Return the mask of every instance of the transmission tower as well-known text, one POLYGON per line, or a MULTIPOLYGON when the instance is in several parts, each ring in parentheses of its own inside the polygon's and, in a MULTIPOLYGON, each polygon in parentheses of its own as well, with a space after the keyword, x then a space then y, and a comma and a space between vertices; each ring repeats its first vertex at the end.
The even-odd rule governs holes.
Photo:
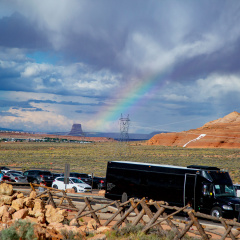
POLYGON ((119 119, 120 131, 120 136, 119 141, 117 145, 117 155, 122 156, 128 156, 130 155, 129 138, 128 132, 130 123, 129 115, 125 118, 124 118, 121 113, 121 118, 119 119))

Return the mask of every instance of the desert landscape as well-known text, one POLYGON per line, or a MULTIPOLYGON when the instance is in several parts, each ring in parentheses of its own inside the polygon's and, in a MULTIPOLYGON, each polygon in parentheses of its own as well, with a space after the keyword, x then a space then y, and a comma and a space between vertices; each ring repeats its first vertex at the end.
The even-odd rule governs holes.
MULTIPOLYGON (((240 182, 240 171, 239 167, 240 155, 239 151, 240 143, 238 136, 240 136, 240 131, 238 130, 240 115, 236 111, 222 118, 205 124, 204 126, 197 129, 178 133, 165 133, 156 135, 151 139, 147 141, 133 142, 129 142, 129 151, 119 148, 119 143, 113 139, 103 138, 91 139, 93 138, 87 138, 92 143, 85 144, 83 143, 61 142, 8 142, 2 141, 0 144, 0 157, 1 165, 21 169, 42 168, 57 172, 63 172, 65 163, 70 163, 71 171, 83 172, 89 174, 94 173, 95 176, 105 176, 106 170, 107 162, 116 160, 127 161, 145 162, 183 166, 194 164, 215 166, 229 171, 235 184, 240 182), (189 142, 196 138, 202 134, 207 134, 198 140, 189 142), (182 147, 187 143, 186 147, 182 147)), ((41 135, 37 134, 6 132, 0 132, 0 138, 39 138, 50 137, 74 139, 87 139, 82 137, 70 136, 41 135)))
POLYGON ((209 122, 200 127, 196 129, 192 129, 188 131, 169 133, 162 133, 156 135, 147 142, 147 144, 151 145, 174 146, 190 148, 240 148, 240 113, 235 111, 227 115, 222 118, 209 122))

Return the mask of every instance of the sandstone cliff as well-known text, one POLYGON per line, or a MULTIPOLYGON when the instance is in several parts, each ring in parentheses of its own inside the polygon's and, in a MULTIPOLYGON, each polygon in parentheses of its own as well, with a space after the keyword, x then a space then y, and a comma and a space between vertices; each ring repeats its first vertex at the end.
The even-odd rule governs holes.
POLYGON ((171 133, 164 133, 158 134, 152 137, 147 143, 149 145, 177 146, 181 147, 196 148, 240 148, 240 113, 236 112, 232 112, 224 117, 207 123, 201 127, 196 129, 192 129, 188 131, 179 132, 171 133))

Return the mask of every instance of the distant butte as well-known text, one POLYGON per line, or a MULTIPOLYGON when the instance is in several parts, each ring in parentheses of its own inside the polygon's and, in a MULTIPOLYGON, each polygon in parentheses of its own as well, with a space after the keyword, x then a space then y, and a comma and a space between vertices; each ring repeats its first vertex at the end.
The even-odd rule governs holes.
POLYGON ((73 124, 71 130, 68 134, 68 135, 75 136, 84 136, 84 133, 83 133, 81 124, 73 124))
POLYGON ((196 129, 192 129, 188 131, 169 133, 165 133, 157 134, 147 141, 147 145, 153 145, 174 146, 190 148, 240 148, 240 113, 235 111, 223 117, 213 121, 208 122, 201 127, 196 129))

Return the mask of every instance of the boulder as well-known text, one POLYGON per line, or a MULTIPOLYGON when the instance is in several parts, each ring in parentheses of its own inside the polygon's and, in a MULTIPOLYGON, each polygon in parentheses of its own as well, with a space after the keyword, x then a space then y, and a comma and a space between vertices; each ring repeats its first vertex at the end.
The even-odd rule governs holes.
POLYGON ((41 216, 37 217, 38 224, 39 223, 43 224, 47 221, 46 220, 45 216, 41 216))
POLYGON ((30 196, 29 197, 33 199, 35 199, 37 194, 36 191, 31 191, 30 196))
POLYGON ((11 196, 13 193, 13 186, 10 184, 5 183, 1 183, 0 186, 0 195, 4 195, 11 196))
POLYGON ((24 206, 26 206, 28 208, 33 208, 34 206, 34 202, 32 198, 28 197, 24 198, 24 206))
POLYGON ((8 212, 9 206, 8 205, 4 205, 0 207, 0 217, 2 217, 5 212, 8 212))
POLYGON ((65 217, 69 216, 68 215, 68 211, 67 213, 66 209, 58 209, 57 207, 57 212, 65 217))
POLYGON ((12 204, 12 200, 13 200, 12 196, 4 195, 0 195, 0 206, 7 204, 7 205, 11 205, 12 204))
POLYGON ((40 199, 35 199, 34 202, 34 206, 33 211, 36 211, 38 209, 44 210, 45 205, 44 201, 43 201, 40 199))
POLYGON ((23 193, 18 193, 17 196, 17 198, 24 198, 24 197, 23 193))
POLYGON ((90 231, 95 230, 96 230, 98 226, 96 221, 93 219, 92 219, 88 222, 87 227, 90 231))
POLYGON ((16 210, 10 206, 8 210, 8 212, 12 215, 16 210))
POLYGON ((34 217, 44 217, 45 215, 43 211, 44 210, 38 209, 36 210, 34 215, 36 216, 34 217))
POLYGON ((63 222, 64 218, 65 212, 58 209, 56 209, 51 205, 46 205, 46 210, 45 217, 46 215, 46 220, 48 223, 52 223, 54 222, 59 223, 63 222))
POLYGON ((72 226, 79 226, 79 224, 76 218, 74 218, 70 221, 69 225, 72 226))
POLYGON ((15 209, 15 210, 19 210, 23 208, 24 206, 24 199, 23 198, 19 198, 17 199, 12 201, 12 203, 11 207, 15 209))
POLYGON ((5 223, 9 222, 12 218, 10 213, 8 212, 4 212, 2 218, 2 222, 5 223))
POLYGON ((110 228, 105 226, 100 226, 102 227, 99 227, 96 231, 97 234, 101 233, 105 233, 111 230, 110 228))
POLYGON ((25 220, 26 219, 34 223, 38 223, 38 219, 33 217, 27 216, 26 216, 25 220))
POLYGON ((24 219, 28 214, 28 209, 21 209, 17 211, 12 215, 13 220, 20 219, 24 219))

